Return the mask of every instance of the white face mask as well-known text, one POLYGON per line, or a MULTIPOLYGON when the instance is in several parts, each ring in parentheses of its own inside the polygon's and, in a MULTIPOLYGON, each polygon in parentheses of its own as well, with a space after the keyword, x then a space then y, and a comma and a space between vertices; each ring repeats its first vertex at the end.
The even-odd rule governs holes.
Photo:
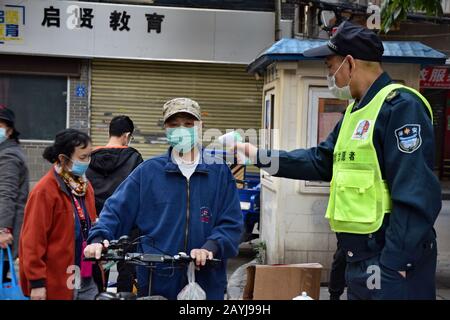
POLYGON ((339 99, 344 100, 352 99, 354 97, 352 97, 350 89, 349 84, 351 80, 349 80, 349 83, 345 86, 341 88, 336 85, 336 81, 335 76, 342 66, 346 61, 346 59, 344 59, 344 60, 336 71, 331 77, 327 75, 328 87, 329 89, 335 97, 339 99))

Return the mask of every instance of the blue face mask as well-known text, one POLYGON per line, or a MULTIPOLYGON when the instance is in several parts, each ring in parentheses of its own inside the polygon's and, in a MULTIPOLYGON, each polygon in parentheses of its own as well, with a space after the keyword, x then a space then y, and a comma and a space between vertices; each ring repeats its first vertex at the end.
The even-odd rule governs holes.
POLYGON ((166 128, 166 135, 168 142, 173 148, 182 153, 185 153, 191 151, 198 141, 198 131, 196 126, 189 128, 181 126, 174 128, 166 128))
POLYGON ((88 168, 90 163, 90 161, 84 162, 76 160, 75 161, 71 160, 73 163, 71 171, 73 175, 80 176, 80 177, 84 175, 88 168))
POLYGON ((6 134, 6 129, 4 128, 0 128, 0 143, 4 142, 7 139, 6 134))

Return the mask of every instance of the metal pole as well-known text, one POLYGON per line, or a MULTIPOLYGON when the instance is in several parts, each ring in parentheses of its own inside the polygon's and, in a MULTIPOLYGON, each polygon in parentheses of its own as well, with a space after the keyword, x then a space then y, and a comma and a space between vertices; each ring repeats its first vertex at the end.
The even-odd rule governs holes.
POLYGON ((275 0, 275 41, 277 41, 281 39, 281 29, 280 25, 281 15, 281 0, 275 0))
POLYGON ((299 13, 300 15, 299 5, 297 4, 295 4, 294 9, 294 13, 293 30, 293 36, 294 38, 299 34, 300 30, 299 26, 300 24, 299 13))

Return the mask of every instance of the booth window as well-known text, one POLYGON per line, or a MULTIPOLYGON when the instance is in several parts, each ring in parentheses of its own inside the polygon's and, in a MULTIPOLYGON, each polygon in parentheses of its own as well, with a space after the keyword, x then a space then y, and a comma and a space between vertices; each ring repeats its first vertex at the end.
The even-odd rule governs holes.
POLYGON ((52 76, 32 75, 10 74, 0 74, 0 105, 6 106, 14 111, 16 115, 16 128, 21 133, 20 140, 53 140, 57 132, 67 127, 67 94, 68 80, 66 76, 52 76))
POLYGON ((325 98, 323 97, 318 99, 318 116, 317 139, 317 144, 325 140, 332 131, 340 119, 342 118, 348 104, 348 101, 345 101, 333 98, 325 98))
POLYGON ((263 116, 264 139, 262 145, 264 149, 269 150, 273 148, 273 143, 274 135, 273 137, 274 121, 274 110, 275 98, 274 91, 272 90, 266 93, 265 98, 265 102, 263 116))
MULTIPOLYGON (((309 87, 309 105, 307 109, 308 115, 308 133, 307 148, 315 147, 321 142, 325 140, 332 131, 336 125, 343 116, 346 109, 350 101, 336 99, 326 87, 309 87)), ((318 189, 323 188, 322 192, 326 193, 328 190, 329 183, 320 181, 304 181, 304 188, 318 191, 318 189)))

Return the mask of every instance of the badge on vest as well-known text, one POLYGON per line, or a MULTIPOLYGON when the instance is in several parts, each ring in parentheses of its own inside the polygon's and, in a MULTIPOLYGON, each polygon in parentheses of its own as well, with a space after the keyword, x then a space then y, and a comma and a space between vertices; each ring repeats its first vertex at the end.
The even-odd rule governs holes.
POLYGON ((369 120, 361 120, 356 127, 354 132, 352 136, 352 140, 366 140, 368 137, 369 133, 369 129, 372 124, 373 121, 369 120))
POLYGON ((399 150, 405 153, 412 153, 418 149, 422 143, 422 139, 420 133, 420 125, 416 124, 407 124, 395 130, 395 134, 397 139, 398 147, 399 150))

